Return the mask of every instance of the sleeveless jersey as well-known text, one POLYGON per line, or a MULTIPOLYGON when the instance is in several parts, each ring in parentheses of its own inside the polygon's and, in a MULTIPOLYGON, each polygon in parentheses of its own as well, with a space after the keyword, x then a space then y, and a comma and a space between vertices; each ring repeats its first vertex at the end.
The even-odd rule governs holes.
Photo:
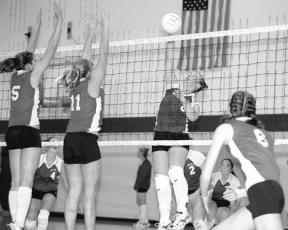
POLYGON ((241 187, 239 179, 232 174, 231 173, 228 179, 225 183, 222 183, 221 178, 221 172, 212 173, 211 184, 213 187, 212 199, 220 200, 224 200, 223 195, 226 189, 226 186, 231 186, 237 188, 241 187))
POLYGON ((91 97, 88 93, 88 80, 84 80, 78 84, 75 88, 71 89, 70 93, 71 105, 71 117, 67 128, 67 132, 97 132, 101 130, 103 112, 103 104, 104 90, 100 87, 100 97, 96 98, 91 97))
POLYGON ((184 175, 187 181, 189 191, 196 191, 200 186, 201 167, 205 160, 205 157, 201 152, 190 150, 186 161, 184 167, 184 175))
POLYGON ((38 168, 35 173, 33 185, 33 188, 39 191, 46 192, 53 191, 57 191, 58 184, 59 182, 59 178, 63 161, 57 155, 55 162, 49 167, 47 166, 46 159, 46 154, 41 154, 38 168))
POLYGON ((10 101, 11 101, 10 113, 9 126, 14 126, 21 125, 32 126, 39 125, 39 120, 38 116, 39 110, 40 97, 38 88, 34 89, 31 85, 31 72, 33 71, 29 71, 22 74, 17 75, 17 73, 14 73, 11 78, 11 97, 10 101))
POLYGON ((246 177, 246 189, 255 184, 256 183, 266 180, 274 180, 279 182, 280 175, 280 171, 276 163, 273 150, 274 142, 273 138, 267 131, 263 130, 239 120, 236 120, 228 122, 233 126, 234 134, 232 139, 228 145, 232 154, 240 161, 241 167, 246 177))
POLYGON ((159 110, 158 111, 156 123, 155 127, 155 131, 162 132, 166 132, 181 133, 186 131, 187 120, 185 110, 184 112, 184 107, 180 99, 174 95, 174 90, 172 89, 167 89, 165 95, 160 104, 159 110))

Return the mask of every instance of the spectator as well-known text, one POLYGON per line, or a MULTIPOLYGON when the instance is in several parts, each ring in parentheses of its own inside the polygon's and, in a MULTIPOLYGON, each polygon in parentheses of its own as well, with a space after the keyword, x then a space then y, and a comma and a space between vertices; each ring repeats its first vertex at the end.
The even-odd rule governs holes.
POLYGON ((147 206, 146 202, 147 192, 150 186, 151 177, 151 173, 152 167, 150 162, 147 158, 149 150, 149 148, 141 147, 138 150, 138 156, 140 159, 140 165, 138 169, 137 174, 136 180, 134 185, 134 189, 135 189, 137 193, 136 196, 136 201, 137 205, 139 208, 139 220, 133 225, 136 227, 147 227, 150 225, 149 223, 147 211, 147 206))

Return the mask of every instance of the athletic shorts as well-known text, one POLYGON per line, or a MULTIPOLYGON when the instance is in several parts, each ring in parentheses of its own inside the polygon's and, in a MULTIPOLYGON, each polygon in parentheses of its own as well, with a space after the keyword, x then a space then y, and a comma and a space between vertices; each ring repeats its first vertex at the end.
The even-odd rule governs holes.
POLYGON ((64 163, 67 164, 87 164, 98 160, 101 159, 100 148, 99 150, 98 141, 98 136, 90 133, 84 132, 75 132, 71 133, 67 133, 64 139, 64 163))
POLYGON ((41 148, 41 140, 40 133, 39 129, 34 128, 29 126, 10 126, 7 131, 5 137, 8 149, 10 150, 17 149, 23 149, 32 147, 36 147, 41 148))
POLYGON ((253 219, 259 216, 267 214, 277 213, 281 214, 283 210, 285 201, 283 191, 281 186, 276 181, 272 180, 267 180, 263 182, 260 182, 250 187, 247 192, 249 200, 249 205, 245 207, 252 213, 253 219))
MULTIPOLYGON (((188 133, 180 133, 162 132, 157 132, 157 130, 154 134, 154 140, 188 140, 190 139, 188 133)), ((171 147, 175 147, 173 146, 164 146, 158 145, 160 146, 152 146, 152 152, 159 151, 168 151, 171 147)), ((178 147, 183 147, 188 150, 189 150, 189 145, 184 145, 186 146, 180 146, 178 147)))
POLYGON ((212 198, 212 199, 216 204, 218 209, 220 207, 225 207, 229 208, 230 204, 231 203, 227 200, 223 199, 218 199, 212 198))
POLYGON ((188 195, 190 195, 197 191, 199 189, 188 189, 188 195))
POLYGON ((145 193, 149 190, 148 189, 138 188, 137 191, 139 193, 145 193))
POLYGON ((45 192, 37 190, 33 188, 32 189, 32 199, 35 199, 42 200, 43 198, 46 194, 50 194, 53 195, 56 199, 57 197, 57 191, 49 191, 45 192))

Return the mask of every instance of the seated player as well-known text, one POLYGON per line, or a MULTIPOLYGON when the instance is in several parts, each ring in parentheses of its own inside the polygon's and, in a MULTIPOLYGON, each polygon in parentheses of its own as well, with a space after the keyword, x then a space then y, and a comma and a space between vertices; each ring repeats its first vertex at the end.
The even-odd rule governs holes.
MULTIPOLYGON (((63 166, 63 162, 61 158, 57 156, 58 151, 58 147, 46 147, 46 153, 41 155, 38 168, 35 173, 32 191, 32 197, 29 208, 25 223, 25 230, 46 230, 48 226, 48 220, 51 209, 57 197, 57 193, 59 178, 63 166)), ((54 137, 52 137, 47 140, 51 142, 58 140, 54 137)))
POLYGON ((212 193, 211 200, 209 204, 210 213, 213 219, 214 217, 217 223, 219 223, 228 217, 230 214, 235 212, 239 206, 239 200, 230 201, 224 198, 224 192, 226 191, 226 187, 229 186, 233 188, 240 188, 241 185, 239 180, 233 173, 233 163, 229 158, 221 160, 220 171, 212 174, 211 183, 212 188, 211 193, 212 193))

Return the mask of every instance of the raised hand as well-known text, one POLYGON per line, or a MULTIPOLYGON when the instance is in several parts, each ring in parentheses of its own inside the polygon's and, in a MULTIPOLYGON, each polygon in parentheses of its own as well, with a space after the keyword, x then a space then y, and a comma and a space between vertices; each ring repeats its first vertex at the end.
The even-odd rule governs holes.
POLYGON ((63 19, 62 8, 60 8, 60 6, 58 4, 54 3, 54 27, 56 27, 58 22, 58 21, 63 19))
POLYGON ((103 9, 101 14, 101 18, 100 22, 102 26, 109 23, 110 21, 110 15, 109 11, 108 11, 104 9, 103 9))
POLYGON ((40 7, 40 10, 37 16, 36 21, 38 25, 41 25, 42 21, 42 10, 40 7))
POLYGON ((85 23, 87 26, 88 33, 92 31, 95 31, 97 27, 98 21, 97 17, 92 14, 88 15, 85 19, 85 23))

